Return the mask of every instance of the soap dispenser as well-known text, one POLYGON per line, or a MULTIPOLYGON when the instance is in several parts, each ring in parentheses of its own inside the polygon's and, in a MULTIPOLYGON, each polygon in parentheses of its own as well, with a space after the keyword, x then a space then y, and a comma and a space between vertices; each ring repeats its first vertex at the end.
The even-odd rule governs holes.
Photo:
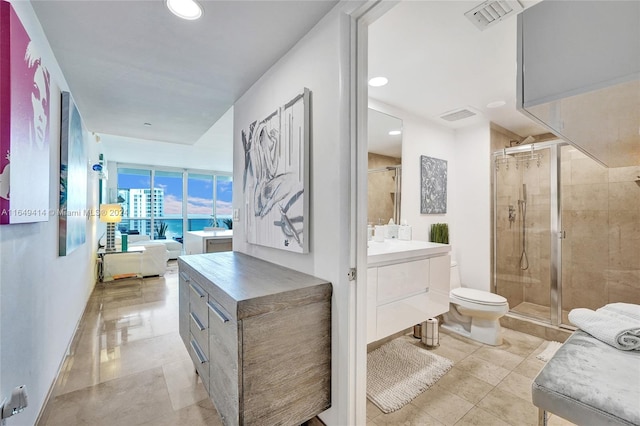
POLYGON ((412 238, 412 227, 408 225, 406 220, 403 220, 401 225, 399 226, 398 231, 398 239, 401 240, 410 241, 412 238))

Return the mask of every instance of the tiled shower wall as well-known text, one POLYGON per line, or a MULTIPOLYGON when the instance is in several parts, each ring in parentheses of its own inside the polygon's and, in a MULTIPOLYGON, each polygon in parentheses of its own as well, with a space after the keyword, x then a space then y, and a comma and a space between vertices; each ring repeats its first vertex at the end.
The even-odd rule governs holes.
MULTIPOLYGON (((607 169, 570 146, 561 146, 560 183, 562 228, 566 233, 566 238, 562 240, 561 287, 563 322, 568 323, 566 315, 571 309, 581 307, 595 309, 607 303, 619 301, 640 304, 640 187, 635 181, 640 179, 640 166, 607 169)), ((544 149, 540 167, 534 166, 515 168, 515 157, 508 170, 503 163, 498 166, 493 184, 497 187, 496 211, 495 256, 497 292, 507 298, 512 309, 524 301, 548 307, 550 303, 550 269, 551 263, 549 149, 544 149), (529 268, 523 271, 520 267, 522 236, 522 213, 518 206, 523 183, 527 184, 527 208, 526 233, 529 268), (516 222, 508 221, 509 205, 513 205, 516 211, 516 222)))
POLYGON ((624 302, 640 304, 640 186, 633 181, 640 179, 640 166, 617 168, 605 168, 570 146, 563 146, 561 150, 561 172, 562 228, 567 232, 562 247, 562 300, 563 310, 584 307, 594 309, 612 302, 624 302))
MULTIPOLYGON (((368 223, 377 224, 379 219, 384 225, 388 223, 389 219, 394 217, 394 201, 396 186, 394 177, 396 171, 388 171, 386 172, 370 172, 368 175, 368 223)), ((370 153, 368 155, 368 168, 369 170, 382 168, 401 164, 401 159, 399 158, 370 153)))
POLYGON ((528 302, 549 307, 550 293, 550 215, 549 148, 535 152, 540 156, 539 160, 533 159, 522 161, 530 156, 529 152, 503 158, 497 158, 495 183, 497 187, 496 214, 496 274, 497 292, 507 298, 511 309, 523 302, 528 302), (523 239, 523 219, 526 237, 525 245, 528 267, 523 269, 526 265, 521 263, 523 239), (523 199, 523 184, 526 184, 526 219, 518 201, 523 199), (514 208, 515 220, 509 221, 509 206, 514 208))

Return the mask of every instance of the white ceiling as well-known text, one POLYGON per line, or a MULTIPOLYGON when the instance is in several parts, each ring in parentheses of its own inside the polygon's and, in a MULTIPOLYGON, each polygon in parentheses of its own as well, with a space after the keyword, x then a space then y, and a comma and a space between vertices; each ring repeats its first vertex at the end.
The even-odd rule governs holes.
MULTIPOLYGON (((463 15, 482 1, 403 1, 394 7, 369 27, 369 77, 384 76, 390 80, 387 85, 379 88, 369 87, 369 97, 449 127, 456 128, 489 120, 521 136, 544 133, 546 131, 516 110, 516 17, 509 18, 482 31, 477 28, 463 15), (479 114, 475 117, 450 123, 439 118, 443 113, 468 107, 479 114), (498 100, 506 101, 506 106, 493 109, 487 108, 486 104, 498 100)), ((538 1, 521 1, 522 6, 528 7, 538 1)))
POLYGON ((204 16, 198 21, 184 21, 172 15, 161 0, 80 0, 72 1, 50 0, 32 0, 32 4, 62 70, 88 130, 98 133, 185 144, 193 144, 223 115, 244 92, 304 35, 336 4, 337 0, 272 1, 249 1, 199 0, 204 9, 204 16))
MULTIPOLYGON (((99 134, 182 144, 195 144, 241 95, 336 4, 336 0, 243 1, 203 0, 204 17, 197 21, 183 21, 170 14, 161 0, 74 0, 31 0, 34 8, 72 92, 88 129, 99 134)), ((370 88, 370 97, 414 114, 454 127, 474 123, 472 118, 452 125, 438 118, 442 113, 469 106, 480 113, 476 120, 490 120, 522 136, 545 132, 515 109, 516 37, 516 18, 511 18, 481 32, 463 14, 481 2, 424 0, 400 2, 369 28, 369 68, 371 76, 385 75, 391 82, 383 88, 370 88), (503 99, 507 106, 488 110, 486 103, 503 99)), ((538 0, 520 2, 526 7, 538 0)))

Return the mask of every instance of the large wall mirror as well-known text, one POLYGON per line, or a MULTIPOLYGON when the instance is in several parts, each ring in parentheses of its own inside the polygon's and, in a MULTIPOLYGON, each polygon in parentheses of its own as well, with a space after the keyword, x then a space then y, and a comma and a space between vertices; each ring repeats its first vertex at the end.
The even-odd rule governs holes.
POLYGON ((368 113, 368 222, 373 225, 380 224, 387 224, 391 218, 397 224, 400 220, 401 181, 402 139, 402 121, 398 118, 369 108, 368 113))

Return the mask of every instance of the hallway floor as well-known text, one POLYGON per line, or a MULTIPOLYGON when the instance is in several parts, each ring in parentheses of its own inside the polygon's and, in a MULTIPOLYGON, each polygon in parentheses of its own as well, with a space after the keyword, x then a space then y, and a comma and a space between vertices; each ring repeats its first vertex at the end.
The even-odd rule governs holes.
MULTIPOLYGON (((176 261, 171 261, 164 277, 120 280, 96 285, 73 341, 40 424, 49 426, 100 425, 186 425, 222 425, 217 412, 198 377, 178 332, 178 274, 176 261)), ((454 361, 454 367, 434 386, 397 412, 385 415, 367 400, 367 424, 372 426, 393 425, 537 425, 537 409, 531 404, 530 389, 531 380, 545 364, 534 357, 547 346, 546 340, 504 328, 504 344, 496 349, 453 334, 441 333, 440 346, 433 351, 454 361)), ((549 425, 569 425, 566 421, 552 415, 549 425)))

